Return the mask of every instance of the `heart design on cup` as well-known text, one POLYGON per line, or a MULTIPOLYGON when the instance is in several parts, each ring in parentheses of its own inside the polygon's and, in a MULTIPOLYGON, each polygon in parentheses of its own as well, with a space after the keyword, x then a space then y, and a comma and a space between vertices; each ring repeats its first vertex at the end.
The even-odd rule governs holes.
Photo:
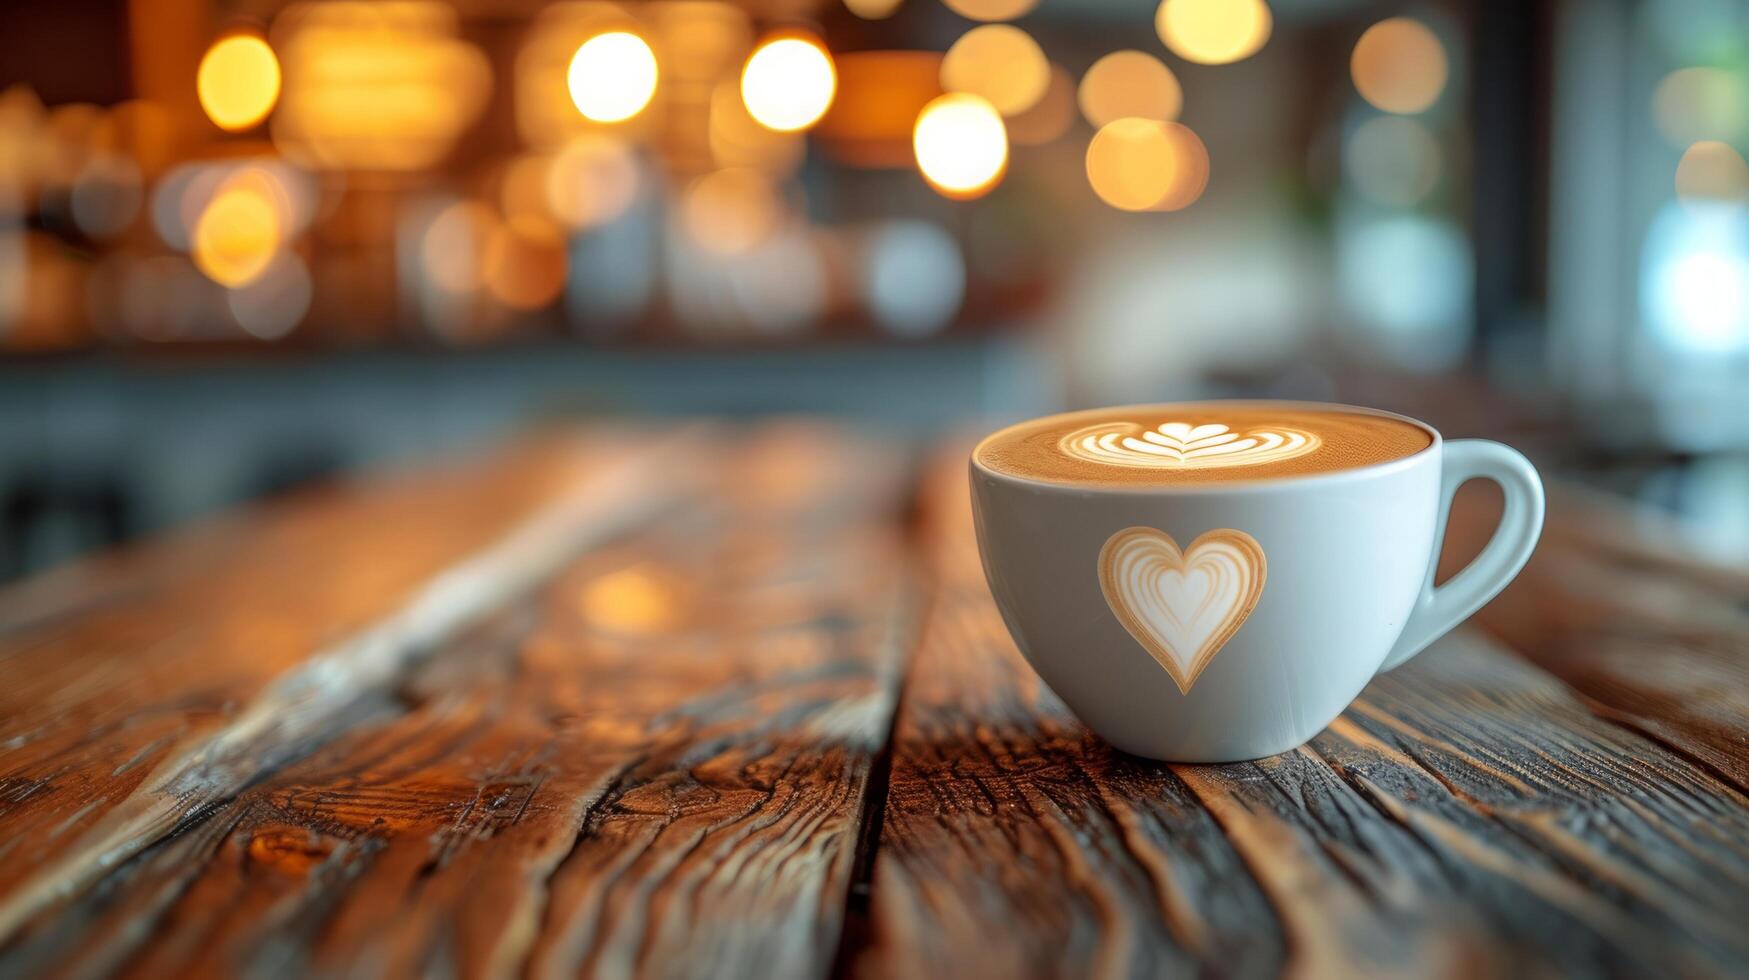
POLYGON ((1265 426, 1238 432, 1222 423, 1193 424, 1169 420, 1150 429, 1133 422, 1107 422, 1072 431, 1059 441, 1059 449, 1073 458, 1108 465, 1151 468, 1182 469, 1252 465, 1289 459, 1315 451, 1322 442, 1315 433, 1287 426, 1265 426))
POLYGON ((1108 539, 1100 551, 1099 580, 1106 602, 1125 629, 1168 673, 1185 695, 1218 652, 1246 621, 1261 597, 1267 570, 1265 553, 1254 537, 1234 529, 1212 529, 1181 550, 1173 536, 1157 529, 1136 526, 1118 531, 1108 539))

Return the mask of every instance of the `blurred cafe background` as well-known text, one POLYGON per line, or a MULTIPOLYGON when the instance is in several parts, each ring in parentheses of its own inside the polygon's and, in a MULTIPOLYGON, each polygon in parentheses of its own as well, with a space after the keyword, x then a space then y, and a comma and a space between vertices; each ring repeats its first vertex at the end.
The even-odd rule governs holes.
POLYGON ((1742 562, 1749 544, 1749 0, 392 0, 58 0, 0 6, 0 580, 344 471, 467 449, 542 422, 640 415, 824 412, 918 441, 1060 407, 1245 394, 1368 402, 1527 445, 1546 465, 1687 519, 1697 549, 1742 562))

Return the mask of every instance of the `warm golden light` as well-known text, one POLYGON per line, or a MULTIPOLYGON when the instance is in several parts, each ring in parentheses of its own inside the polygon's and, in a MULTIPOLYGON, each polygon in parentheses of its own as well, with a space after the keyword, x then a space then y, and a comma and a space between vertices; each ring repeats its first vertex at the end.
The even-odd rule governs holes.
POLYGON ((732 168, 715 172, 697 179, 687 189, 682 206, 682 218, 690 237, 708 251, 729 255, 744 253, 769 238, 778 225, 782 205, 772 184, 758 172, 747 168, 732 168))
POLYGON ((1404 115, 1419 113, 1434 105, 1446 85, 1448 74, 1447 58, 1439 40, 1427 26, 1411 18, 1395 17, 1380 22, 1367 29, 1356 43, 1351 59, 1351 72, 1355 88, 1367 102, 1384 111, 1404 115))
POLYGON ((1176 122, 1163 123, 1173 155, 1173 169, 1171 185, 1167 192, 1153 207, 1158 211, 1176 211, 1188 207, 1200 198, 1207 186, 1210 174, 1210 161, 1206 147, 1198 135, 1188 127, 1176 122))
POLYGON ((308 175, 277 160, 262 158, 223 164, 208 162, 185 164, 172 169, 159 180, 152 196, 150 211, 152 225, 164 243, 178 250, 193 250, 194 229, 215 198, 224 190, 242 188, 268 201, 274 208, 279 239, 287 240, 309 224, 316 204, 314 188, 308 179, 308 175))
POLYGON ((260 276, 273 260, 281 241, 281 213, 270 178, 258 171, 246 170, 225 182, 205 207, 194 226, 191 242, 192 259, 201 272, 217 283, 234 288, 248 283, 260 276))
MULTIPOLYGON (((518 135, 529 148, 555 151, 573 136, 599 132, 604 124, 643 135, 659 126, 681 76, 677 60, 700 61, 695 37, 675 37, 674 23, 697 24, 707 33, 713 33, 715 5, 704 0, 641 5, 636 13, 610 0, 564 0, 540 5, 525 29, 511 68, 511 99, 518 135), (656 62, 656 85, 664 94, 634 116, 616 123, 601 123, 582 113, 570 95, 570 70, 580 48, 592 39, 612 33, 629 33, 647 42, 656 62)), ((735 50, 730 63, 739 62, 745 46, 735 50)), ((618 84, 620 80, 608 78, 608 85, 618 84)))
POLYGON ((1091 140, 1086 156, 1086 170, 1090 184, 1097 195, 1108 204, 1124 210, 1137 211, 1149 210, 1165 196, 1171 185, 1174 165, 1171 147, 1163 125, 1159 121, 1124 117, 1101 128, 1091 140))
POLYGON ((1678 197, 1684 200, 1742 200, 1749 197, 1749 165, 1739 153, 1727 143, 1709 140, 1694 143, 1683 153, 1675 173, 1675 186, 1678 197))
POLYGON ((682 621, 679 597, 673 581, 653 568, 634 566, 591 579, 582 589, 579 597, 580 611, 591 626, 610 632, 632 636, 656 635, 678 628, 682 621))
POLYGON ((241 131, 258 124, 273 108, 280 94, 281 74, 279 62, 270 46, 261 38, 248 35, 236 35, 219 40, 206 53, 199 64, 196 81, 197 94, 202 108, 215 124, 228 131, 241 131))
POLYGON ((1021 16, 1032 10, 1037 4, 1039 0, 942 0, 948 8, 966 18, 981 21, 1007 21, 1021 16))
POLYGON ((1263 0, 1163 0, 1157 9, 1155 21, 1157 33, 1170 50, 1189 61, 1204 64, 1226 64, 1241 60, 1253 54, 1267 42, 1272 29, 1272 15, 1263 0))
POLYGON ((580 136, 569 142, 552 160, 545 171, 545 192, 550 213, 572 228, 583 228, 611 222, 624 213, 637 197, 640 185, 638 165, 630 148, 620 141, 608 136, 580 136))
POLYGON ((836 88, 836 74, 830 55, 814 39, 791 36, 765 42, 752 53, 741 75, 741 95, 748 111, 762 126, 781 132, 793 132, 809 128, 823 116, 832 103, 836 88))
POLYGON ((614 123, 629 119, 641 112, 653 98, 658 82, 658 67, 653 51, 644 39, 630 32, 614 31, 597 35, 580 45, 569 64, 567 82, 572 101, 582 115, 595 122, 614 123))
POLYGON ((298 3, 285 7, 274 21, 273 39, 284 65, 284 90, 271 122, 274 144, 294 162, 334 169, 417 171, 435 165, 485 106, 492 82, 490 65, 480 50, 459 39, 459 16, 452 7, 434 0, 380 0, 371 3, 331 0, 318 3, 298 3))
POLYGON ((1110 206, 1129 211, 1178 210, 1197 200, 1206 184, 1208 169, 1206 150, 1193 132, 1179 124, 1139 118, 1123 118, 1103 126, 1090 142, 1086 157, 1087 177, 1096 194, 1110 206))
POLYGON ((1118 119, 1128 117, 1169 121, 1176 119, 1182 107, 1182 90, 1178 80, 1168 67, 1157 58, 1136 49, 1111 52, 1094 63, 1082 78, 1077 98, 1082 114, 1092 126, 1101 127, 1118 119))
POLYGON ((982 97, 1005 116, 1013 116, 1033 106, 1044 94, 1049 83, 1050 66, 1038 44, 1023 30, 1003 23, 973 28, 954 43, 943 58, 940 78, 943 91, 964 92, 982 97))
POLYGON ((1063 69, 1053 66, 1049 83, 1045 93, 1033 107, 1007 120, 1008 135, 1013 144, 1027 146, 1035 146, 1047 143, 1061 136, 1072 124, 1076 106, 1076 84, 1063 69))
POLYGON ((964 199, 980 196, 997 184, 1005 172, 1008 155, 1007 133, 1000 115, 990 103, 980 97, 965 93, 950 93, 937 98, 924 107, 916 123, 913 134, 913 149, 920 171, 933 188, 945 196, 964 199))

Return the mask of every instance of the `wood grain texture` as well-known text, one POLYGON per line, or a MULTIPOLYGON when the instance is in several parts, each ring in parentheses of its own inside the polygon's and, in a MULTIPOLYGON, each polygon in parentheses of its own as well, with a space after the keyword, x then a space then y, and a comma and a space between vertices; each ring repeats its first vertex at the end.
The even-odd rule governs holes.
POLYGON ((1241 975, 1307 975, 1535 973, 1574 975, 1739 975, 1749 967, 1749 944, 1739 927, 1749 903, 1749 798, 1710 768, 1604 716, 1562 683, 1471 632, 1460 633, 1372 686, 1338 722, 1301 750, 1251 764, 1168 767, 1121 755, 1085 731, 1025 667, 981 584, 959 467, 953 465, 928 495, 930 553, 939 581, 904 692, 870 901, 870 945, 852 964, 864 976, 1128 976, 1190 971, 1241 975))
MULTIPOLYGON (((1683 536, 1696 531, 1676 528, 1672 520, 1573 488, 1554 487, 1543 543, 1519 578, 1475 618, 1478 623, 1582 694, 1596 713, 1643 733, 1709 769, 1749 793, 1749 570, 1704 563, 1682 547, 1683 536)), ((1477 550, 1499 517, 1498 494, 1481 492, 1461 495, 1454 505, 1447 552, 1452 560, 1477 550)))
POLYGON ((8 789, 6 848, 28 848, 33 860, 4 863, 19 877, 0 881, 0 941, 26 920, 232 795, 267 769, 334 734, 331 723, 362 697, 391 681, 447 635, 489 611, 588 543, 661 506, 647 470, 679 447, 635 449, 630 440, 611 439, 589 447, 550 444, 480 468, 490 479, 458 482, 468 495, 421 494, 408 507, 406 486, 357 491, 339 501, 292 509, 279 520, 265 515, 223 549, 214 576, 177 577, 175 566, 158 572, 151 552, 138 561, 138 599, 54 629, 24 630, 0 660, 21 682, 12 688, 5 755, 0 758, 8 789), (477 516, 469 508, 486 508, 474 529, 446 538, 454 515, 477 516), (166 615, 183 617, 176 634, 158 641, 150 630, 172 626, 166 615), (209 711, 216 686, 227 700, 209 711), (509 478, 516 491, 491 491, 509 478), (478 544, 480 528, 497 537, 478 544), (457 543, 477 548, 458 557, 457 543), (362 544, 382 552, 353 553, 362 544))
POLYGON ((907 578, 895 517, 904 471, 899 459, 825 429, 781 425, 694 459, 687 469, 706 475, 681 510, 610 546, 594 549, 545 585, 439 647, 388 696, 358 702, 321 749, 265 774, 242 792, 117 868, 90 891, 34 919, 0 955, 0 973, 131 976, 337 973, 379 975, 821 975, 835 952, 869 775, 891 721, 906 619, 907 578))
MULTIPOLYGON (((308 495, 49 576, 0 599, 0 976, 865 976, 1412 975, 1737 976, 1749 974, 1749 577, 1692 561, 1661 532, 1599 502, 1555 495, 1545 544, 1521 581, 1467 629, 1370 686, 1350 711, 1301 750, 1246 765, 1169 767, 1117 753, 1077 722, 1019 658, 983 585, 959 456, 930 472, 911 523, 904 458, 824 424, 774 423, 701 432, 628 464, 617 436, 534 442, 485 462, 308 495)), ((1486 537, 1487 500, 1459 505, 1450 539, 1454 559, 1486 537)))

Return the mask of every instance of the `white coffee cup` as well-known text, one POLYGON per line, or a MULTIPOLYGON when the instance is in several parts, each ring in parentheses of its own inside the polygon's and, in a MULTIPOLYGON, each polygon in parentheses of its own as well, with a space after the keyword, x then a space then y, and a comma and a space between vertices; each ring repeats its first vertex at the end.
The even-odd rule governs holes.
MULTIPOLYGON (((1282 402, 1283 411, 1339 410, 1391 417, 1426 430, 1433 441, 1424 451, 1373 465, 1262 480, 1171 485, 1071 485, 996 472, 972 458, 970 473, 977 538, 992 595, 1018 647, 1049 686, 1085 723, 1120 749, 1144 757, 1176 762, 1228 762, 1269 756, 1303 744, 1333 721, 1376 675, 1404 663, 1494 597, 1527 562, 1540 533, 1545 502, 1540 477, 1520 452, 1483 439, 1446 442, 1426 423, 1364 408, 1282 402), (1491 540, 1467 567, 1436 589, 1433 576, 1452 496, 1461 483, 1490 479, 1504 490, 1504 517, 1491 540), (1173 590, 1199 589, 1199 597, 1173 608, 1173 590), (1200 662, 1179 642, 1215 648, 1200 662)), ((1169 406, 1136 406, 1137 415, 1158 415, 1169 406)))

